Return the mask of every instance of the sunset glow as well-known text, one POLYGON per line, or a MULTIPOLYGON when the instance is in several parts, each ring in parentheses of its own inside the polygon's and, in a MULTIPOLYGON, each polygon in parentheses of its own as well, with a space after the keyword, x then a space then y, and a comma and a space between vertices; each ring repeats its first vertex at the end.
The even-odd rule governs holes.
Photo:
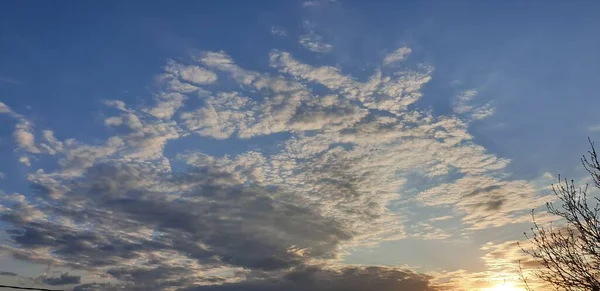
POLYGON ((485 288, 481 290, 483 291, 525 291, 525 290, 519 287, 516 287, 514 283, 508 282, 504 283, 500 283, 490 288, 485 288))
POLYGON ((544 211, 547 201, 559 201, 550 188, 558 176, 591 182, 579 159, 587 152, 588 138, 600 144, 600 97, 597 90, 600 77, 600 1, 480 1, 464 0, 346 1, 340 0, 220 1, 83 1, 1 0, 0 5, 0 285, 55 290, 96 291, 140 290, 150 291, 524 291, 516 271, 520 263, 526 273, 542 269, 544 260, 523 252, 532 223, 531 209, 540 225, 556 219, 544 211))

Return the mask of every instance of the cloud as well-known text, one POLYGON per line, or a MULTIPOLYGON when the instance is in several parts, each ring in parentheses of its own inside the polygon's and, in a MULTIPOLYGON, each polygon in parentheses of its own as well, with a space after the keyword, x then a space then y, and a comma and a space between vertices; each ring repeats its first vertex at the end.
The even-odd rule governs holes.
POLYGON ((195 65, 182 65, 177 63, 173 61, 169 61, 165 69, 166 73, 170 74, 174 78, 179 78, 183 81, 191 82, 191 83, 204 85, 207 84, 212 84, 216 82, 218 78, 216 74, 211 71, 195 65))
MULTIPOLYGON (((506 170, 509 160, 498 157, 476 143, 468 131, 469 115, 435 116, 412 106, 423 97, 420 89, 430 81, 433 69, 422 65, 381 69, 360 80, 332 66, 312 66, 286 52, 275 50, 268 55, 272 72, 260 72, 241 67, 226 52, 200 52, 188 63, 168 61, 164 73, 156 78, 156 91, 149 102, 135 107, 118 100, 106 101, 110 111, 104 122, 113 135, 101 141, 87 142, 56 137, 51 129, 38 133, 33 125, 23 127, 32 135, 18 144, 27 154, 22 160, 50 154, 57 165, 27 173, 32 193, 3 200, 0 217, 7 224, 11 245, 0 246, 0 250, 19 259, 82 271, 117 282, 112 286, 85 282, 75 290, 105 290, 113 287, 131 290, 282 290, 364 290, 367 283, 376 290, 433 290, 427 276, 395 268, 349 266, 339 263, 350 249, 413 236, 418 229, 422 239, 447 239, 451 231, 438 222, 447 216, 408 226, 412 213, 392 205, 415 203, 430 210, 449 209, 470 231, 522 221, 524 211, 541 202, 531 181, 507 179, 506 170), (277 144, 272 150, 246 150, 213 157, 192 144, 165 156, 169 142, 194 134, 200 136, 202 142, 211 139, 227 139, 227 144, 250 143, 249 139, 264 135, 277 144), (425 181, 416 192, 413 176, 425 181)), ((402 47, 387 57, 398 62, 409 53, 402 47)), ((0 111, 13 115, 22 124, 21 117, 2 103, 0 111)))
POLYGON ((345 95, 345 99, 358 100, 367 108, 388 111, 397 114, 406 110, 407 106, 412 104, 419 100, 422 96, 419 89, 431 79, 431 70, 427 69, 422 72, 408 70, 394 73, 390 76, 384 76, 380 71, 376 71, 367 82, 359 82, 350 76, 344 75, 336 68, 330 66, 314 67, 300 62, 292 57, 289 53, 285 52, 273 51, 270 56, 271 66, 278 68, 281 72, 306 81, 320 84, 335 92, 345 95))
POLYGON ((0 113, 4 113, 7 114, 5 113, 11 114, 12 112, 12 110, 5 104, 1 102, 0 103, 0 113))
MULTIPOLYGON (((24 116, 14 111, 4 103, 0 102, 0 113, 8 114, 17 121, 13 135, 19 149, 28 153, 35 154, 47 154, 54 155, 58 151, 62 150, 62 145, 54 138, 52 130, 43 130, 43 138, 48 144, 44 143, 36 144, 35 132, 35 128, 32 122, 30 121, 24 116)), ((20 158, 20 162, 29 166, 30 165, 30 161, 29 157, 24 156, 20 158)))
POLYGON ((5 179, 6 176, 5 173, 1 172, 0 173, 0 180, 5 179))
POLYGON ((18 161, 24 165, 29 166, 27 167, 31 166, 31 162, 30 158, 26 156, 21 156, 23 157, 20 157, 18 161))
POLYGON ((384 58, 383 63, 386 66, 390 65, 397 62, 404 60, 408 54, 409 54, 413 51, 410 48, 406 47, 402 47, 389 54, 384 58))
POLYGON ((8 106, 0 101, 0 113, 9 115, 18 121, 15 127, 15 131, 13 132, 13 136, 19 148, 27 152, 34 153, 40 153, 40 151, 35 145, 35 138, 33 134, 33 124, 22 115, 15 112, 8 106))
POLYGON ((444 183, 419 193, 419 197, 426 205, 451 205, 464 214, 463 221, 469 224, 475 229, 480 229, 514 223, 526 222, 530 217, 526 211, 537 207, 541 202, 540 198, 535 198, 537 191, 532 184, 521 180, 505 181, 487 176, 476 176, 468 175, 449 183, 444 183))
POLYGON ((316 7, 328 2, 331 3, 336 2, 336 0, 314 0, 312 1, 304 1, 302 4, 302 6, 306 8, 311 7, 316 7))
POLYGON ((460 93, 454 101, 453 108, 454 112, 458 114, 470 116, 471 120, 478 120, 483 119, 488 117, 493 116, 495 109, 490 102, 482 106, 478 107, 472 104, 473 99, 477 96, 478 92, 475 90, 467 90, 460 93))
POLYGON ((588 129, 588 131, 593 132, 599 132, 600 130, 600 125, 592 125, 594 126, 589 126, 588 129))
POLYGON ((114 285, 107 283, 85 283, 87 284, 82 284, 74 287, 72 291, 114 291, 119 290, 120 286, 114 285))
POLYGON ((57 221, 39 216, 36 212, 26 211, 30 206, 25 202, 5 211, 2 219, 13 224, 12 237, 24 252, 12 250, 14 255, 24 259, 41 261, 46 260, 55 265, 87 270, 102 269, 117 279, 141 286, 160 284, 184 284, 170 281, 187 279, 186 284, 203 281, 200 271, 226 266, 269 271, 283 269, 302 264, 311 259, 335 258, 336 245, 353 237, 353 232, 334 219, 327 219, 317 212, 299 204, 289 194, 287 199, 272 199, 285 194, 260 187, 242 186, 232 175, 210 167, 194 168, 184 175, 173 176, 143 165, 117 164, 99 164, 88 169, 81 178, 66 182, 70 190, 53 201, 61 207, 40 207, 44 213, 62 219, 57 221), (85 230, 93 224, 94 232, 85 230))
POLYGON ((319 2, 317 1, 306 1, 302 3, 303 8, 304 7, 317 6, 319 5, 319 2))
POLYGON ((67 285, 80 284, 81 278, 81 276, 78 276, 70 275, 67 273, 63 273, 65 274, 62 274, 58 277, 53 277, 43 278, 42 281, 43 283, 54 286, 59 285, 67 285))
POLYGON ((12 272, 2 271, 0 272, 0 276, 7 276, 14 277, 19 275, 17 274, 12 272))
POLYGON ((452 216, 448 215, 444 216, 442 216, 430 219, 429 221, 432 222, 442 221, 447 220, 453 218, 452 216))
POLYGON ((528 255, 523 252, 519 246, 519 242, 525 249, 531 245, 528 241, 509 240, 504 242, 488 242, 482 245, 480 249, 483 253, 481 260, 485 265, 487 269, 483 271, 469 272, 462 270, 458 270, 433 274, 434 278, 432 280, 433 284, 444 290, 448 289, 465 291, 491 287, 499 284, 514 283, 515 287, 526 289, 517 270, 521 267, 527 279, 529 287, 536 290, 548 290, 552 288, 546 284, 535 279, 533 273, 540 265, 528 255))
POLYGON ((366 290, 397 291, 431 291, 436 290, 429 283, 429 278, 409 271, 399 269, 380 267, 347 267, 339 270, 325 269, 317 267, 301 267, 293 270, 275 279, 263 279, 225 284, 217 286, 204 286, 192 287, 184 290, 193 291, 239 291, 243 290, 254 291, 272 291, 281 290, 302 291, 306 290, 325 291, 362 291, 366 290))
POLYGON ((19 148, 31 153, 40 153, 40 151, 35 145, 35 138, 32 132, 32 125, 28 122, 20 122, 16 127, 15 131, 14 131, 13 135, 19 147, 19 148))
POLYGON ((321 53, 325 53, 329 52, 333 49, 332 45, 324 42, 322 36, 318 35, 312 31, 309 34, 301 35, 299 39, 299 43, 307 49, 314 52, 321 53))
POLYGON ((18 84, 22 84, 24 83, 16 79, 12 78, 4 77, 0 76, 0 83, 18 84))
POLYGON ((282 27, 278 26, 274 26, 272 27, 271 28, 271 34, 278 36, 287 36, 288 34, 286 30, 282 27))

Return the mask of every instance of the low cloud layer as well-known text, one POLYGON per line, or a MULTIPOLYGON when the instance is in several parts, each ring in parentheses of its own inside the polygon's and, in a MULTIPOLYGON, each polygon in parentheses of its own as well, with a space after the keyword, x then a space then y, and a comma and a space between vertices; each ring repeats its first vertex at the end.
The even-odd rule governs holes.
POLYGON ((68 285, 79 284, 81 280, 81 276, 76 276, 65 273, 66 274, 62 274, 58 277, 53 277, 45 278, 41 281, 45 284, 52 285, 52 286, 63 285, 68 285))
POLYGON ((295 269, 281 277, 274 279, 264 280, 266 279, 252 280, 244 282, 224 284, 217 286, 205 286, 193 287, 183 290, 190 291, 239 291, 243 290, 248 291, 275 291, 279 290, 302 291, 310 290, 319 291, 361 291, 370 290, 393 291, 435 291, 429 284, 428 277, 411 272, 392 268, 374 267, 349 267, 337 270, 323 269, 316 267, 307 267, 295 269))

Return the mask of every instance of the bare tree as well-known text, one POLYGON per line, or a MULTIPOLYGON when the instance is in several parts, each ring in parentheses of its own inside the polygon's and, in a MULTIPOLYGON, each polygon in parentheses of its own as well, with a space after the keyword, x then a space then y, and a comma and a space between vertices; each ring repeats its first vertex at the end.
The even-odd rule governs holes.
MULTIPOLYGON (((551 286, 556 290, 581 290, 600 291, 600 223, 599 219, 600 201, 598 197, 588 198, 588 185, 578 188, 573 180, 562 179, 559 175, 558 184, 552 185, 553 192, 558 199, 557 203, 546 203, 548 212, 565 222, 559 226, 550 225, 547 229, 536 222, 534 214, 532 210, 533 226, 530 234, 524 233, 532 246, 525 248, 520 244, 521 249, 537 262, 541 267, 533 271, 534 276, 551 286), (588 203, 595 203, 593 209, 588 203)), ((594 187, 600 190, 600 163, 593 143, 590 139, 591 150, 581 160, 583 166, 591 176, 594 187)), ((521 268, 519 272, 528 290, 531 290, 521 268)))

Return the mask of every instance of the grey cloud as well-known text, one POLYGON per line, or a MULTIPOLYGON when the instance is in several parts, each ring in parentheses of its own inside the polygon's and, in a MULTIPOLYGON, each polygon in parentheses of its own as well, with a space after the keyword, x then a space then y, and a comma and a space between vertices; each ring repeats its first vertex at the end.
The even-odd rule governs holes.
MULTIPOLYGON (((529 206, 516 198, 533 189, 524 181, 502 181, 491 177, 503 170, 508 162, 493 155, 473 142, 466 122, 455 116, 438 118, 429 113, 410 110, 408 106, 421 98, 420 88, 430 80, 431 70, 389 72, 394 66, 376 72, 364 83, 333 67, 316 67, 303 63, 284 52, 273 51, 270 63, 282 76, 240 68, 225 52, 205 53, 195 60, 220 75, 205 74, 208 69, 172 63, 172 76, 163 76, 163 86, 150 107, 129 110, 122 101, 108 102, 122 112, 106 122, 116 128, 118 135, 108 139, 104 145, 88 145, 72 140, 58 141, 47 133, 46 140, 59 157, 60 170, 48 173, 41 171, 29 174, 34 202, 8 203, 0 218, 12 225, 8 232, 15 247, 0 246, 0 250, 22 259, 78 269, 119 280, 114 286, 100 283, 79 285, 75 290, 171 290, 193 286, 192 290, 419 290, 430 290, 427 277, 398 269, 346 267, 306 267, 317 262, 336 260, 350 247, 404 237, 404 214, 392 210, 389 203, 407 198, 402 191, 409 173, 435 177, 455 171, 466 176, 419 193, 417 198, 428 206, 451 206, 464 216, 463 222, 480 227, 507 224, 508 211, 529 206), (245 138, 288 131, 291 138, 279 144, 281 152, 263 154, 248 152, 236 156, 212 157, 199 153, 189 153, 189 168, 173 172, 162 151, 168 142, 194 132, 214 139, 245 138), (183 108, 192 95, 185 94, 203 90, 187 82, 206 85, 227 78, 234 79, 240 92, 202 92, 202 106, 196 110, 183 108), (315 96, 307 83, 319 83, 329 90, 325 96, 315 96)), ((404 58, 408 51, 399 51, 394 62, 404 58)), ((0 103, 0 112, 11 113, 7 107, 0 103)))
POLYGON ((429 283, 429 278, 426 276, 403 270, 381 267, 348 267, 337 270, 329 269, 313 266, 300 267, 285 274, 278 278, 272 278, 244 281, 236 283, 225 284, 217 286, 199 286, 180 290, 193 291, 303 291, 367 291, 371 290, 386 291, 431 291, 435 290, 429 283))
POLYGON ((484 188, 479 188, 470 192, 470 193, 464 195, 463 198, 471 197, 479 195, 483 193, 484 194, 488 192, 494 191, 497 190, 502 189, 503 185, 490 185, 492 186, 482 187, 484 188))
MULTIPOLYGON (((4 214, 2 219, 14 225, 9 232, 14 242, 24 249, 38 250, 50 247, 55 263, 75 268, 89 269, 102 268, 115 278, 145 286, 164 284, 184 286, 194 282, 181 281, 187 273, 200 271, 150 258, 147 254, 172 252, 187 260, 206 266, 228 266, 270 271, 297 266, 312 258, 334 258, 337 244, 351 238, 354 234, 335 220, 325 218, 315 211, 285 199, 274 200, 274 196, 281 195, 280 190, 247 185, 237 185, 231 175, 208 168, 195 168, 186 173, 171 175, 134 165, 133 164, 100 164, 87 169, 83 176, 68 183, 69 191, 60 198, 60 206, 40 207, 41 211, 51 216, 71 220, 73 225, 69 226, 49 220, 30 220, 27 213, 17 210, 4 214), (129 260, 147 261, 134 268, 126 267, 129 260), (141 235, 142 228, 150 229, 151 235, 141 235), (76 225, 95 225, 92 230, 76 225)), ((25 259, 32 254, 22 253, 25 259)))
POLYGON ((79 284, 81 280, 81 276, 78 276, 70 275, 67 273, 63 273, 65 274, 62 274, 58 277, 53 277, 45 278, 41 281, 46 284, 55 286, 58 285, 66 285, 79 284))
POLYGON ((0 276, 12 276, 10 277, 18 276, 18 274, 12 272, 2 271, 0 272, 0 276))
POLYGON ((85 283, 87 284, 82 284, 74 287, 72 291, 114 291, 119 290, 119 286, 112 285, 107 283, 85 283))

